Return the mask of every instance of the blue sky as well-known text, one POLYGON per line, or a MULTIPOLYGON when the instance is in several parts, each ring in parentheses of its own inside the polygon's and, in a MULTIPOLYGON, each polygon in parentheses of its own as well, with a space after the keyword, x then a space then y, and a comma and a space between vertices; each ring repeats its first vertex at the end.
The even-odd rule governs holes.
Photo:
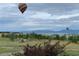
POLYGON ((52 3, 48 4, 50 3, 36 3, 38 4, 34 3, 36 4, 32 3, 31 4, 29 3, 27 4, 28 8, 27 9, 24 13, 24 14, 21 13, 18 8, 18 4, 17 3, 13 4, 12 2, 12 4, 6 3, 7 4, 3 3, 5 4, 0 4, 0 31, 26 31, 41 30, 52 30, 56 31, 63 30, 67 27, 69 27, 71 29, 75 30, 79 30, 79 4, 75 3, 77 4, 70 3, 72 4, 62 3, 64 4, 59 3, 61 4, 52 3))

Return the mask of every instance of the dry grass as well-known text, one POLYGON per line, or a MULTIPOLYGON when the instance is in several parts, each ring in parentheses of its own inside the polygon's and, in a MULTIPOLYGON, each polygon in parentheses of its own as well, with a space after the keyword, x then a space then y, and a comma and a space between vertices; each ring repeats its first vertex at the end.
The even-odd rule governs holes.
MULTIPOLYGON (((18 51, 20 50, 18 50, 20 46, 27 45, 28 44, 32 46, 36 44, 38 44, 36 45, 42 44, 43 47, 44 44, 43 43, 48 41, 46 40, 39 40, 41 41, 37 40, 30 40, 32 41, 28 40, 27 42, 22 43, 14 41, 14 42, 11 41, 7 38, 0 38, 0 55, 4 55, 6 53, 7 56, 9 54, 7 53, 12 53, 18 51), (9 48, 10 47, 12 48, 9 48)), ((65 51, 66 51, 68 55, 75 55, 79 56, 79 44, 72 43, 70 44, 69 45, 65 47, 65 51)), ((67 43, 69 41, 61 41, 60 43, 61 45, 67 43)), ((52 44, 56 43, 58 41, 56 40, 52 40, 51 43, 52 44)))

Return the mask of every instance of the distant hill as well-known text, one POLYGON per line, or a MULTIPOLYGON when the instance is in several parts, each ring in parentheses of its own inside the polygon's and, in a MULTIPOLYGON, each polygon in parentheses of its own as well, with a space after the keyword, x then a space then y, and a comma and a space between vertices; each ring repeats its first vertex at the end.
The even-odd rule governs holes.
POLYGON ((79 30, 62 30, 58 31, 48 30, 38 30, 34 31, 31 31, 39 34, 79 34, 79 30))
MULTIPOLYGON (((13 31, 9 31, 11 32, 20 33, 34 33, 32 32, 39 34, 79 34, 79 30, 62 30, 58 31, 48 30, 35 30, 33 31, 15 31, 17 32, 13 31)), ((0 31, 3 32, 10 32, 8 31, 0 31)))

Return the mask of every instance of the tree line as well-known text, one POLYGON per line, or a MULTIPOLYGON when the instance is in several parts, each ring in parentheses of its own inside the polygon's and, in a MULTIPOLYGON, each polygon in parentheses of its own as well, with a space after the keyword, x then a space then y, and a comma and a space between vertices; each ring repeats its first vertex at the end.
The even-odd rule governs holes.
POLYGON ((65 35, 67 34, 61 35, 57 34, 51 35, 47 35, 37 34, 33 32, 33 33, 28 34, 18 33, 20 34, 13 33, 9 33, 5 35, 5 33, 2 33, 2 37, 10 38, 12 41, 18 38, 21 39, 19 38, 26 39, 33 39, 31 40, 35 39, 42 40, 43 39, 56 40, 65 40, 73 42, 75 42, 75 43, 79 41, 79 35, 65 35))

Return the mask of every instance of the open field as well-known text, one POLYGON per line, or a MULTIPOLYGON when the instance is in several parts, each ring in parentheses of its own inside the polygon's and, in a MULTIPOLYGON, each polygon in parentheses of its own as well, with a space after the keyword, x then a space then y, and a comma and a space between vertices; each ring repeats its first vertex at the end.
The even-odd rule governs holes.
MULTIPOLYGON (((22 46, 28 44, 33 45, 43 43, 47 40, 27 40, 27 41, 23 43, 15 41, 10 41, 9 38, 1 38, 0 36, 0 55, 11 55, 13 53, 17 52, 22 51, 21 45, 22 46)), ((70 44, 67 46, 66 45, 65 51, 65 55, 70 55, 79 56, 79 44, 72 43, 70 44)), ((52 39, 51 44, 53 44, 58 40, 53 40, 52 39)), ((61 41, 61 44, 63 44, 67 43, 67 41, 61 41)))

